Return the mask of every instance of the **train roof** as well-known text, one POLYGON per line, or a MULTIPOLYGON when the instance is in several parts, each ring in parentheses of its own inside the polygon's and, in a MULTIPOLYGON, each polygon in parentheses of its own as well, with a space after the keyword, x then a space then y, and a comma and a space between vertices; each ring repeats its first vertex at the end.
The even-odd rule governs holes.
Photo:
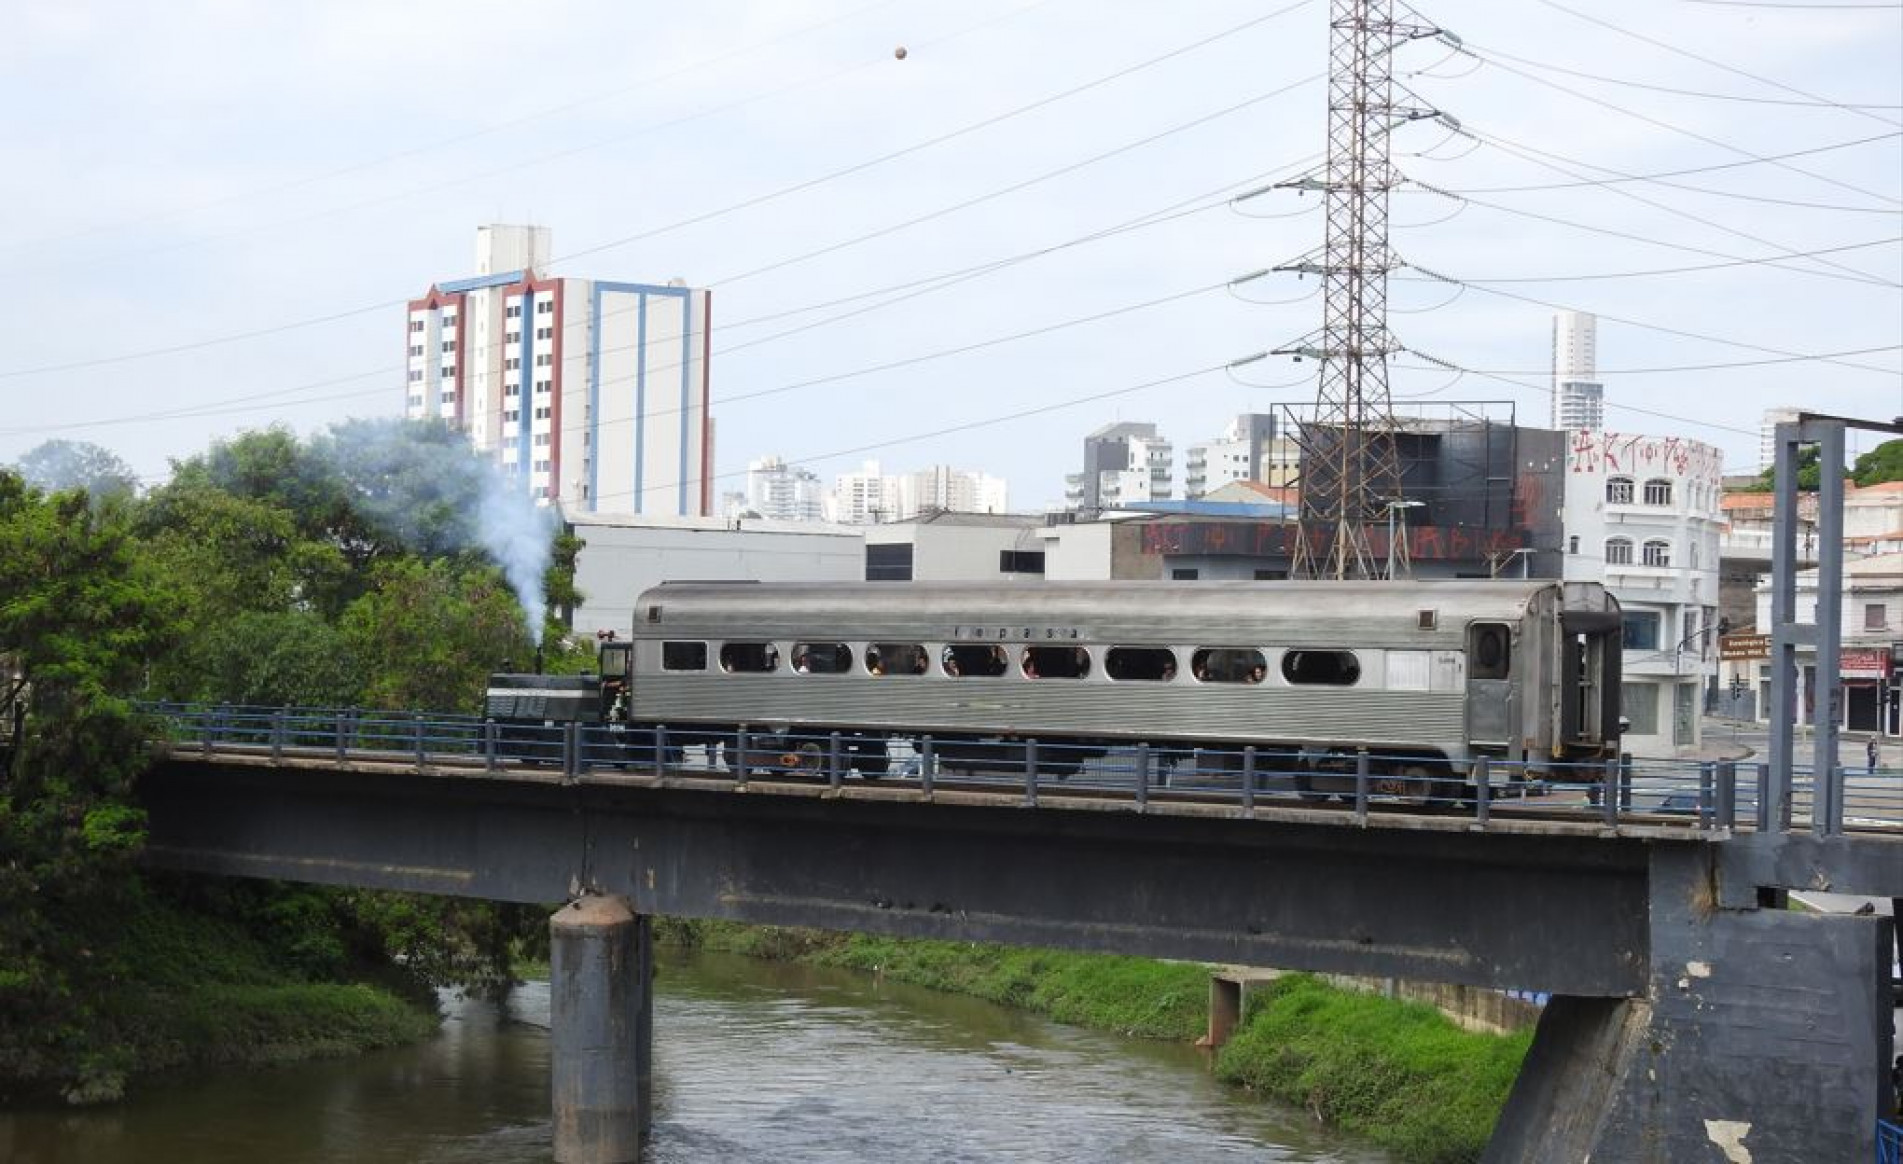
POLYGON ((1520 621, 1541 593, 1554 592, 1559 605, 1599 610, 1617 608, 1598 585, 1542 580, 1452 579, 1385 582, 1292 581, 940 582, 790 583, 670 582, 646 591, 637 602, 634 631, 640 638, 674 634, 729 638, 780 631, 865 639, 884 633, 949 640, 969 636, 975 626, 1014 627, 1034 633, 994 637, 1046 638, 1050 630, 1078 629, 1085 638, 1154 638, 1165 629, 1201 639, 1220 632, 1259 637, 1299 629, 1307 636, 1348 634, 1359 638, 1378 627, 1408 638, 1441 637, 1475 620, 1520 621), (1430 626, 1420 618, 1422 611, 1436 612, 1430 626))

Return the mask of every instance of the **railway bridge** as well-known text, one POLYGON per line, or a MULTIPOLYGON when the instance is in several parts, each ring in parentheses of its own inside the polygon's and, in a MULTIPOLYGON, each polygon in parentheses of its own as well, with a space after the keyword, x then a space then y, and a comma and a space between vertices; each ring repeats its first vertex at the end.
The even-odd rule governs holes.
POLYGON ((1362 773, 1352 794, 1324 802, 1299 792, 1263 757, 1243 782, 1230 765, 1154 770, 1139 756, 1061 781, 1040 772, 1031 743, 1022 769, 960 774, 914 759, 873 780, 844 763, 730 768, 707 757, 634 759, 569 730, 535 764, 510 760, 479 721, 224 709, 169 713, 174 737, 139 789, 150 818, 150 862, 175 869, 565 906, 554 915, 553 1099, 560 1160, 635 1160, 647 1103, 651 1037, 647 917, 656 914, 1078 949, 1543 991, 1553 995, 1491 1151, 1491 1160, 1867 1160, 1876 1120, 1887 1110, 1893 932, 1889 918, 1810 915, 1783 909, 1783 889, 1821 889, 1903 898, 1903 794, 1840 780, 1842 828, 1817 828, 1810 807, 1833 802, 1800 780, 1780 799, 1762 770, 1724 765, 1627 766, 1607 785, 1550 786, 1422 802, 1386 796, 1362 773))

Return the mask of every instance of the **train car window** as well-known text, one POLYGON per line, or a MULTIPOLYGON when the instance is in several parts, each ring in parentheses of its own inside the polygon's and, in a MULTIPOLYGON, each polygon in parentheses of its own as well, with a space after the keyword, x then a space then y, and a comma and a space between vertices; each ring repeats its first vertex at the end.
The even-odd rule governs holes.
POLYGON ((843 674, 852 668, 853 656, 850 647, 840 643, 795 643, 792 652, 792 662, 795 672, 803 674, 843 674))
POLYGON ((662 643, 662 668, 667 671, 704 671, 707 667, 707 645, 703 642, 667 641, 662 643))
POLYGON ((1029 646, 1022 652, 1021 667, 1026 679, 1075 679, 1087 676, 1091 668, 1091 659, 1086 648, 1075 646, 1029 646))
POLYGON ((925 675, 929 666, 929 657, 923 645, 900 643, 872 643, 867 646, 864 662, 866 671, 873 675, 925 675))
POLYGON ((1359 661, 1353 652, 1336 650, 1302 649, 1285 652, 1281 664, 1282 676, 1292 685, 1307 685, 1352 686, 1358 682, 1361 672, 1359 661))
POLYGON ((1105 654, 1106 675, 1114 681, 1168 682, 1175 678, 1177 667, 1174 652, 1166 648, 1112 647, 1105 654))
POLYGON ((731 673, 770 673, 777 670, 779 658, 778 649, 771 642, 729 642, 722 645, 719 654, 719 660, 722 670, 731 673))
POLYGON ((1251 648, 1200 648, 1192 656, 1192 675, 1197 681, 1215 683, 1236 683, 1259 684, 1267 676, 1266 659, 1261 651, 1251 648))
POLYGON ((1478 680, 1499 680, 1508 678, 1510 670, 1510 630, 1504 624, 1476 624, 1469 628, 1469 677, 1478 680))
POLYGON ((945 647, 941 656, 941 665, 947 675, 953 677, 995 677, 1004 675, 1009 664, 1003 648, 993 645, 967 644, 953 644, 945 647))

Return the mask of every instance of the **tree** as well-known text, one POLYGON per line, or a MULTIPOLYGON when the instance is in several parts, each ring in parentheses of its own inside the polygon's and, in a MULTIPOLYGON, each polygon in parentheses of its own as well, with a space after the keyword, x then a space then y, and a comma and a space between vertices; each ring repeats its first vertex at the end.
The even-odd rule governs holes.
POLYGON ((137 492, 137 478, 130 466, 110 451, 92 443, 51 440, 41 444, 19 458, 18 469, 26 483, 45 492, 79 489, 99 499, 109 496, 129 497, 137 492))
POLYGON ((1852 477, 1857 486, 1864 487, 1903 479, 1903 437, 1885 442, 1874 449, 1859 456, 1854 463, 1852 477))
POLYGON ((475 711, 479 705, 489 672, 527 666, 534 653, 514 596, 493 567, 447 558, 426 562, 411 558, 387 563, 378 569, 372 590, 350 606, 341 622, 342 637, 362 669, 366 704, 385 708, 475 711))
MULTIPOLYGON (((1821 449, 1815 445, 1799 445, 1797 456, 1797 483, 1800 492, 1817 492, 1821 483, 1821 449)), ((1772 492, 1775 488, 1775 466, 1762 471, 1747 492, 1772 492)))
POLYGON ((174 603, 139 554, 126 505, 109 497, 102 505, 78 490, 45 495, 14 474, 0 471, 0 654, 11 658, 28 680, 31 692, 23 739, 0 793, 0 1031, 0 1075, 33 1076, 82 1030, 90 1002, 105 990, 67 920, 108 907, 134 876, 131 862, 143 841, 143 816, 130 799, 131 781, 144 762, 147 731, 128 700, 150 661, 170 643, 174 603))

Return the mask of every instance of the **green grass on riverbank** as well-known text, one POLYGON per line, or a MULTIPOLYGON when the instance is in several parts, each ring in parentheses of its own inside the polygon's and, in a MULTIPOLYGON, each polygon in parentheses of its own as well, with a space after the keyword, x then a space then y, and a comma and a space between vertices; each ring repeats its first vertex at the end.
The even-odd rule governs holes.
POLYGON ((1531 1029, 1505 1037, 1465 1032, 1432 1007, 1337 989, 1306 975, 1289 975, 1255 990, 1238 1035, 1218 1054, 1218 1076, 1308 1109, 1319 1118, 1385 1146, 1405 1160, 1425 1164, 1458 1164, 1479 1159, 1531 1043, 1531 1029))
MULTIPOLYGON (((1253 991, 1241 1028, 1217 1058, 1218 1077, 1303 1108, 1322 1120, 1386 1147, 1409 1164, 1463 1164, 1479 1159, 1530 1043, 1531 1031, 1504 1037, 1469 1033, 1429 1006, 1337 989, 1306 975, 1290 975, 1253 991)), ((807 930, 656 919, 656 941, 772 959, 848 967, 935 989, 971 995, 1066 1022, 1141 1037, 1189 1041, 1205 1031, 1209 968, 1202 965, 970 943, 905 940, 807 930)))
POLYGON ((424 999, 400 994, 393 983, 318 981, 275 946, 227 919, 193 908, 165 893, 147 892, 112 918, 80 923, 89 928, 87 953, 97 964, 103 988, 78 1014, 78 1020, 56 1028, 0 1023, 0 1096, 59 1097, 76 1104, 120 1099, 130 1079, 177 1069, 219 1065, 255 1065, 345 1054, 420 1040, 435 1031, 438 1017, 424 999))

